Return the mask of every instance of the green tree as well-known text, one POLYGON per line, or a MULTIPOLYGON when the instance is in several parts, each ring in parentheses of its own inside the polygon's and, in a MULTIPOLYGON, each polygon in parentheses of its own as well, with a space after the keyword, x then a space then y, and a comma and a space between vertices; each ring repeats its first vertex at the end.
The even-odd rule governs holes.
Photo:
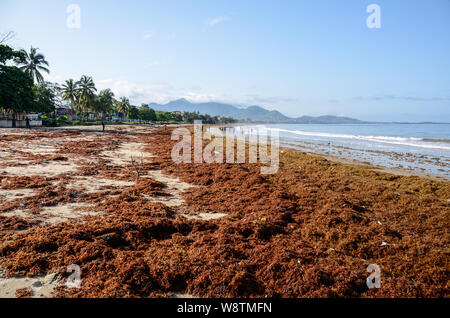
POLYGON ((32 110, 35 112, 49 114, 55 111, 56 101, 57 96, 58 92, 57 91, 57 87, 49 83, 42 82, 34 86, 33 90, 34 92, 35 101, 34 106, 32 110))
POLYGON ((138 107, 134 106, 130 106, 129 110, 128 111, 128 118, 133 119, 140 119, 139 112, 139 111, 138 107))
POLYGON ((81 113, 80 105, 79 105, 78 101, 79 91, 78 82, 76 82, 72 79, 68 79, 70 80, 66 80, 61 89, 61 98, 65 101, 66 101, 70 102, 71 108, 74 109, 77 113, 81 113))
POLYGON ((156 113, 154 109, 150 108, 149 107, 148 116, 148 120, 152 121, 156 121, 157 119, 156 113))
POLYGON ((14 60, 16 63, 25 61, 25 56, 22 51, 17 51, 10 47, 6 45, 0 44, 0 65, 5 65, 6 62, 10 60, 14 60))
POLYGON ((79 85, 79 90, 78 99, 82 112, 87 113, 94 108, 94 101, 95 93, 97 90, 93 81, 92 77, 89 77, 85 75, 81 77, 80 81, 77 82, 78 87, 79 85))
POLYGON ((164 122, 181 122, 182 120, 182 116, 171 112, 157 111, 156 112, 157 121, 164 122))
POLYGON ((156 113, 155 111, 146 104, 143 104, 139 109, 139 119, 146 121, 156 121, 157 118, 156 113))
POLYGON ((228 117, 222 117, 214 116, 214 117, 207 114, 201 114, 198 112, 184 112, 182 118, 183 121, 187 123, 192 123, 196 120, 202 120, 203 123, 209 124, 228 123, 232 123, 236 122, 236 120, 232 118, 228 117))
POLYGON ((33 90, 33 81, 29 75, 15 66, 10 66, 6 65, 7 62, 15 60, 17 61, 24 60, 25 56, 22 52, 13 50, 11 47, 4 45, 0 45, 0 109, 5 112, 11 113, 14 119, 16 118, 16 114, 32 111, 35 106, 35 96, 33 90))
POLYGON ((14 114, 32 111, 34 107, 34 100, 33 83, 29 75, 17 68, 0 65, 0 106, 3 110, 14 114))
POLYGON ((170 114, 171 121, 180 122, 182 121, 182 116, 181 114, 171 113, 170 114))
POLYGON ((156 113, 157 121, 164 122, 170 121, 170 113, 168 112, 160 111, 156 111, 156 113))
POLYGON ((117 111, 122 115, 120 115, 121 119, 123 119, 123 115, 124 117, 128 112, 130 107, 130 103, 128 99, 126 97, 122 97, 116 104, 117 111))
POLYGON ((104 117, 106 115, 110 116, 114 108, 115 103, 114 94, 110 89, 106 89, 101 91, 100 92, 97 96, 96 95, 94 106, 95 104, 95 109, 98 113, 102 112, 104 117))
POLYGON ((50 73, 49 69, 47 68, 49 65, 45 58, 43 54, 37 52, 38 49, 31 47, 30 51, 29 53, 24 50, 21 51, 25 58, 25 60, 19 58, 16 62, 21 66, 19 68, 23 71, 29 74, 33 80, 36 80, 36 83, 40 83, 44 81, 43 77, 41 73, 42 72, 50 73))

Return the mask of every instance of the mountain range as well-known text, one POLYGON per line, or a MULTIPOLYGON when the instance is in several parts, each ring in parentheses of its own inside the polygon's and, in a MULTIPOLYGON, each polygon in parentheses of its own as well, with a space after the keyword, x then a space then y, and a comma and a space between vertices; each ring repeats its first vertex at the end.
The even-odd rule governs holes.
POLYGON ((305 116, 294 118, 288 117, 275 110, 270 111, 259 106, 252 106, 245 108, 239 108, 233 105, 215 102, 193 103, 183 98, 164 104, 150 103, 148 107, 158 110, 170 112, 177 111, 186 112, 198 112, 202 114, 208 114, 212 116, 229 117, 239 120, 249 120, 254 122, 275 123, 286 123, 309 124, 360 124, 365 122, 356 119, 329 115, 316 117, 309 116, 305 116))

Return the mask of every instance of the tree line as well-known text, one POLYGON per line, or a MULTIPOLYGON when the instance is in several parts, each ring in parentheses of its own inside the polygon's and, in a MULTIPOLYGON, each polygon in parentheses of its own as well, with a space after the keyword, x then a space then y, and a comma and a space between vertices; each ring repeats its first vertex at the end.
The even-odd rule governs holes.
POLYGON ((0 43, 0 112, 11 114, 15 119, 17 114, 40 113, 50 116, 57 117, 54 113, 57 106, 65 102, 82 121, 89 119, 89 114, 94 114, 96 118, 103 121, 116 115, 121 121, 126 117, 131 120, 136 120, 150 122, 157 122, 177 123, 181 122, 192 123, 196 120, 201 120, 205 123, 211 124, 236 122, 232 118, 213 116, 196 112, 183 112, 185 113, 156 111, 150 108, 147 104, 143 104, 139 107, 131 105, 129 99, 125 97, 116 98, 113 92, 107 88, 98 92, 92 77, 84 75, 77 81, 72 79, 67 80, 61 85, 44 81, 43 73, 50 73, 49 64, 42 53, 38 52, 37 48, 31 47, 30 51, 16 50, 7 45, 0 43))
POLYGON ((32 48, 29 54, 23 50, 18 51, 4 44, 0 44, 0 110, 4 113, 10 113, 14 119, 17 114, 32 112, 50 112, 54 108, 55 92, 44 83, 40 71, 44 71, 49 72, 47 68, 48 64, 42 54, 37 53, 36 49, 32 48))

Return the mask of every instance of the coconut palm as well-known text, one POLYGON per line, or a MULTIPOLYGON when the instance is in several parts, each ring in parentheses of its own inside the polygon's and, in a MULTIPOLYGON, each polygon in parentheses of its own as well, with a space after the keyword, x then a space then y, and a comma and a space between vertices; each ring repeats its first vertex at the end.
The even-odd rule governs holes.
POLYGON ((114 94, 110 89, 106 89, 101 91, 98 95, 95 100, 95 109, 98 113, 109 114, 111 113, 113 109, 115 104, 114 94))
POLYGON ((30 75, 32 79, 38 83, 40 83, 44 81, 41 71, 43 72, 50 73, 49 69, 47 68, 49 65, 45 58, 43 54, 37 52, 38 49, 31 47, 30 51, 29 53, 24 50, 21 50, 25 58, 25 61, 16 60, 17 64, 21 65, 19 68, 30 75))
POLYGON ((89 77, 85 75, 81 77, 80 81, 76 82, 79 88, 78 95, 78 103, 79 103, 82 110, 82 111, 87 112, 94 107, 93 103, 95 95, 95 93, 97 90, 93 81, 92 77, 89 77))
POLYGON ((122 118, 123 120, 123 116, 128 113, 129 110, 131 106, 129 101, 126 97, 123 97, 118 101, 117 106, 117 111, 121 113, 122 113, 121 119, 122 118))
POLYGON ((61 88, 61 96, 63 100, 68 101, 70 102, 71 108, 77 110, 75 111, 80 111, 78 102, 78 98, 79 90, 78 83, 73 80, 74 79, 70 79, 65 81, 61 88))

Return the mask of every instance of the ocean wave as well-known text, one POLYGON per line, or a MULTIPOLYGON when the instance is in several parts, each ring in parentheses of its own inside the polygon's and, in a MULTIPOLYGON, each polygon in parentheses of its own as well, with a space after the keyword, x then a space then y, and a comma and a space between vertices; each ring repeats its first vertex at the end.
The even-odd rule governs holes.
POLYGON ((424 141, 431 142, 437 142, 446 143, 450 143, 450 139, 438 139, 426 138, 421 139, 424 141))
POLYGON ((297 130, 291 130, 275 128, 265 128, 268 130, 279 130, 277 131, 282 132, 305 136, 318 137, 330 138, 331 139, 336 138, 353 139, 370 141, 384 143, 407 146, 425 148, 441 149, 446 150, 450 150, 449 146, 438 144, 436 143, 445 143, 450 142, 450 140, 446 139, 437 139, 410 137, 377 136, 352 135, 348 134, 339 134, 319 132, 312 132, 297 130))

